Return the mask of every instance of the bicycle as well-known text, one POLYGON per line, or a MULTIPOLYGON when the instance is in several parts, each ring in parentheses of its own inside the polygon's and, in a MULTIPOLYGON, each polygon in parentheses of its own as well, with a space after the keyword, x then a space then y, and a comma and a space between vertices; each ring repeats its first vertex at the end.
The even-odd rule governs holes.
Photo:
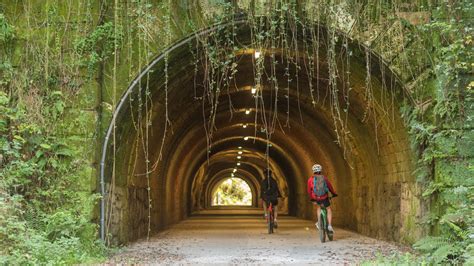
MULTIPOLYGON (((324 204, 320 204, 321 210, 321 212, 318 223, 319 229, 319 235, 321 243, 324 243, 326 240, 326 234, 328 238, 331 242, 333 239, 333 231, 329 231, 328 228, 327 214, 327 210, 324 204)), ((329 201, 331 198, 330 196, 329 201)))
POLYGON ((271 202, 268 204, 267 211, 267 217, 268 233, 271 234, 273 233, 275 227, 274 216, 274 211, 272 203, 271 202))

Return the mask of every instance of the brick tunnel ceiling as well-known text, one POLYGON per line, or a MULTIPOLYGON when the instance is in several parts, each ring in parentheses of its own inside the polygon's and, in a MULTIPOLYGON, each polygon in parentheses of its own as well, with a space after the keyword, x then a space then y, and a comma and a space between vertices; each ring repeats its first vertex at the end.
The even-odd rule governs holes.
POLYGON ((405 130, 398 112, 401 95, 401 87, 389 70, 372 53, 371 70, 371 88, 374 99, 374 111, 364 120, 367 103, 366 79, 367 75, 364 48, 355 43, 349 42, 350 64, 345 63, 347 50, 337 46, 338 73, 349 73, 338 78, 339 102, 345 107, 348 87, 350 87, 346 127, 349 132, 344 150, 338 146, 331 110, 331 96, 329 87, 327 54, 324 45, 320 45, 319 75, 312 80, 315 101, 311 98, 308 72, 303 69, 307 63, 306 52, 302 51, 294 58, 302 68, 297 70, 294 63, 287 63, 286 51, 276 49, 264 53, 265 71, 260 89, 264 104, 250 92, 255 83, 255 59, 247 30, 241 28, 238 37, 244 48, 235 55, 238 70, 228 86, 222 88, 217 107, 212 144, 208 143, 204 126, 212 107, 203 95, 204 63, 195 59, 202 47, 190 49, 195 40, 177 46, 169 52, 167 96, 164 87, 165 81, 164 60, 158 60, 140 81, 142 94, 132 92, 117 117, 115 157, 110 147, 106 163, 106 176, 111 176, 112 165, 115 161, 115 185, 124 190, 125 225, 114 232, 128 241, 146 235, 147 213, 147 166, 149 170, 152 205, 151 222, 154 231, 184 219, 197 210, 211 208, 212 190, 223 178, 229 178, 238 161, 236 176, 245 180, 257 196, 267 162, 265 154, 269 145, 269 162, 284 197, 281 202, 282 210, 290 215, 305 218, 313 217, 312 207, 306 196, 306 182, 311 173, 311 166, 316 162, 323 166, 324 172, 332 181, 340 197, 334 201, 334 223, 370 236, 395 240, 399 240, 400 199, 401 183, 411 180, 411 163, 406 153, 409 149, 405 130), (145 106, 149 107, 150 126, 137 131, 137 120, 146 121, 145 106), (274 132, 269 140, 265 132, 264 116, 269 122, 274 121, 274 132), (166 102, 164 97, 168 98, 169 127, 163 143, 166 102), (279 82, 278 96, 268 74, 272 71, 279 82), (146 83, 152 95, 145 98, 146 83), (369 218, 365 212, 369 208, 372 212, 369 218), (277 63, 272 65, 272 52, 277 63), (146 165, 146 152, 150 163, 146 165), (236 158, 242 150, 241 159, 236 158))

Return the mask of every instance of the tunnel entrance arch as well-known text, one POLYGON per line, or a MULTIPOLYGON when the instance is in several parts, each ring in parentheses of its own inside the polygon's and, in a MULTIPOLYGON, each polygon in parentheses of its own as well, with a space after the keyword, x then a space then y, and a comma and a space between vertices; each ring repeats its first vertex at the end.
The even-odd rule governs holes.
POLYGON ((236 178, 242 180, 249 187, 249 191, 251 194, 251 200, 248 206, 258 207, 258 200, 260 185, 256 179, 247 171, 240 169, 239 172, 235 172, 232 170, 226 170, 219 172, 213 177, 208 179, 209 180, 207 184, 203 189, 204 204, 203 209, 211 208, 216 205, 213 204, 216 190, 219 185, 226 180, 230 178, 236 178))
MULTIPOLYGON (((312 80, 305 73, 287 69, 286 65, 272 66, 267 57, 273 56, 282 63, 287 55, 280 49, 274 49, 264 56, 263 68, 273 69, 276 76, 286 78, 290 71, 299 82, 286 82, 287 109, 267 110, 261 112, 282 121, 288 119, 286 127, 280 124, 270 140, 265 137, 265 129, 256 125, 250 114, 259 112, 254 107, 253 89, 255 79, 253 69, 256 53, 252 45, 251 30, 245 20, 227 25, 219 25, 199 32, 175 44, 149 64, 132 83, 119 102, 106 135, 102 152, 101 169, 101 238, 108 233, 117 237, 121 243, 143 236, 149 222, 151 230, 158 230, 186 218, 199 208, 209 207, 209 191, 202 190, 219 172, 231 169, 238 163, 255 180, 260 180, 265 167, 272 167, 284 196, 283 201, 290 215, 311 219, 314 215, 306 196, 305 186, 313 162, 322 163, 325 172, 333 182, 341 197, 334 202, 335 223, 368 235, 386 239, 399 240, 403 231, 402 222, 406 217, 404 210, 406 202, 410 201, 409 188, 414 181, 407 134, 398 111, 404 88, 395 75, 372 50, 339 34, 347 39, 347 43, 339 45, 341 55, 351 50, 352 61, 345 70, 351 73, 348 91, 352 91, 346 123, 351 135, 344 136, 350 156, 336 143, 339 136, 335 135, 330 103, 322 100, 315 103, 309 92, 316 88, 321 95, 328 92, 329 79, 322 74, 316 78, 318 87, 311 85, 312 80), (192 59, 197 55, 191 52, 199 46, 198 38, 232 26, 242 48, 235 55, 238 59, 233 87, 218 100, 222 103, 216 107, 215 123, 220 128, 214 132, 212 146, 208 142, 203 128, 202 113, 210 111, 195 94, 196 76, 202 74, 192 59), (149 97, 154 104, 150 109, 151 125, 146 125, 151 137, 148 143, 149 153, 147 158, 139 151, 137 139, 142 134, 131 125, 140 112, 134 105, 140 97, 149 97), (371 73, 370 87, 377 105, 374 109, 375 117, 366 117, 366 92, 367 70, 371 73), (175 132, 163 134, 166 121, 163 116, 166 107, 175 132), (145 95, 144 84, 150 86, 150 96, 145 95), (114 198, 115 205, 107 205, 107 198, 114 198), (366 216, 367 208, 374 212, 370 218, 366 216), (237 155, 241 149, 247 150, 247 154, 237 155), (165 55, 169 63, 165 74, 165 55), (165 146, 161 146, 163 137, 166 137, 165 146), (112 143, 114 128, 116 140, 112 143), (389 106, 390 112, 382 109, 389 106), (226 112, 232 106, 232 113, 226 112), (151 162, 150 168, 144 162, 151 162)), ((264 81, 261 85, 261 98, 273 98, 272 84, 264 81)), ((324 54, 319 59, 322 73, 329 67, 324 54)), ((319 24, 318 30, 324 37, 328 30, 319 24)), ((306 55, 302 52, 297 59, 303 62, 306 55)), ((296 38, 303 40, 308 37, 303 35, 296 38)))
POLYGON ((215 184, 211 191, 211 200, 212 198, 211 206, 252 206, 254 200, 256 196, 256 191, 251 189, 251 187, 248 182, 241 178, 231 176, 233 177, 229 177, 223 178, 215 184))

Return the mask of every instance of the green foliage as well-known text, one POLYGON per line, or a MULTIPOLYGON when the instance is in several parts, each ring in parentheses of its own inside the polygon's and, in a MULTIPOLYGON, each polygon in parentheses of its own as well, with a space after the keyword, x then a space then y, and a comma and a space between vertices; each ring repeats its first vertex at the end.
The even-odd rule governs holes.
MULTIPOLYGON (((64 133, 67 121, 63 120, 67 111, 71 95, 66 88, 75 64, 68 65, 66 70, 63 64, 62 49, 56 49, 42 54, 29 53, 31 57, 44 59, 53 65, 50 69, 49 75, 45 77, 43 64, 40 69, 35 65, 27 64, 13 67, 16 33, 14 28, 8 24, 4 15, 0 13, 0 47, 5 48, 0 50, 0 240, 0 265, 72 264, 100 260, 106 251, 101 242, 97 240, 97 225, 91 221, 93 217, 93 210, 98 201, 97 195, 90 192, 90 188, 85 180, 91 180, 88 158, 84 156, 84 148, 73 142, 73 138, 64 133)), ((57 11, 51 8, 48 12, 49 17, 48 26, 59 27, 57 11)), ((61 46, 59 36, 55 35, 56 45, 61 46)))
MULTIPOLYGON (((451 5, 445 6, 441 5, 434 11, 435 17, 430 23, 418 27, 420 32, 427 42, 433 44, 433 64, 431 78, 436 83, 425 83, 423 89, 430 95, 428 101, 434 102, 429 107, 406 105, 402 111, 407 122, 414 145, 419 153, 418 181, 426 183, 426 189, 422 195, 432 202, 430 215, 426 217, 425 222, 432 227, 432 235, 419 240, 413 247, 426 254, 430 262, 458 264, 472 260, 472 252, 474 225, 474 181, 473 160, 474 148, 471 137, 472 130, 469 125, 472 120, 473 99, 472 82, 472 67, 474 62, 473 43, 474 28, 463 20, 466 10, 474 11, 474 6, 471 1, 459 1, 451 5)), ((416 99, 420 102, 427 102, 426 98, 416 99)))
POLYGON ((444 263, 442 262, 459 263, 458 259, 462 254, 463 250, 463 246, 461 242, 455 239, 452 240, 444 236, 427 236, 416 243, 414 246, 416 249, 424 253, 430 253, 429 258, 435 263, 444 263))
POLYGON ((4 15, 0 13, 0 43, 5 44, 11 42, 15 37, 15 33, 14 29, 7 21, 4 15))
MULTIPOLYGON (((0 91, 0 177, 0 229, 1 249, 0 264, 44 264, 48 263, 63 264, 72 264, 100 258, 105 250, 101 243, 97 239, 97 226, 90 221, 92 209, 97 202, 97 197, 79 185, 82 179, 90 177, 81 174, 83 168, 87 166, 86 162, 78 158, 79 149, 69 144, 68 140, 50 133, 41 125, 29 121, 26 110, 20 105, 12 101, 5 93, 0 91)), ((53 116, 51 122, 62 113, 64 106, 60 104, 53 104, 53 108, 45 113, 53 116)))
POLYGON ((252 194, 249 185, 243 180, 239 178, 229 178, 220 183, 216 189, 213 196, 213 205, 252 205, 252 194))
POLYGON ((395 253, 390 255, 386 255, 378 254, 376 259, 362 262, 361 265, 365 266, 372 265, 397 266, 401 265, 405 266, 424 265, 429 265, 428 261, 422 256, 418 256, 414 254, 410 253, 405 253, 403 254, 399 253, 395 253))
MULTIPOLYGON (((4 53, 8 53, 15 38, 15 29, 9 24, 4 15, 0 13, 0 57, 4 53)), ((0 86, 4 86, 8 84, 12 80, 13 76, 13 67, 10 60, 6 59, 0 60, 0 86)))
MULTIPOLYGON (((74 106, 76 92, 84 87, 83 68, 87 69, 89 78, 93 75, 99 65, 115 55, 121 44, 123 37, 122 28, 115 23, 106 22, 96 27, 91 27, 90 6, 86 5, 85 19, 71 18, 71 5, 63 6, 52 2, 33 16, 29 14, 23 15, 37 28, 18 31, 8 23, 6 16, 0 13, 0 265, 74 264, 101 261, 108 251, 98 237, 98 226, 95 220, 99 197, 93 190, 95 169, 90 164, 91 146, 86 139, 94 134, 95 120, 74 106), (37 17, 45 20, 41 22, 36 21, 37 17), (65 6, 69 9, 64 16, 65 6), (18 37, 22 42, 15 42, 18 37)), ((36 4, 25 6, 25 13, 36 4)))
POLYGON ((103 62, 113 55, 120 46, 123 40, 123 31, 121 27, 111 22, 107 22, 96 27, 93 32, 84 38, 77 39, 75 45, 76 52, 84 57, 80 65, 87 67, 90 75, 96 70, 99 63, 103 62))

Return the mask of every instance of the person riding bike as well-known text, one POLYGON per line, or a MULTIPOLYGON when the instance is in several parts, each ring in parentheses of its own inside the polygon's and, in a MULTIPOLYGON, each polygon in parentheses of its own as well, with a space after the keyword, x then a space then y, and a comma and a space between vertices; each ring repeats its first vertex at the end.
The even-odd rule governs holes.
POLYGON ((273 207, 274 213, 274 225, 276 229, 277 227, 277 218, 278 214, 277 213, 278 197, 282 197, 281 196, 276 180, 272 177, 272 172, 269 168, 266 171, 266 176, 264 180, 262 181, 261 186, 261 198, 263 202, 264 215, 266 219, 268 215, 267 210, 267 205, 271 202, 273 207))
POLYGON ((322 175, 322 166, 318 164, 314 164, 312 167, 313 175, 308 179, 307 184, 307 191, 310 197, 311 202, 317 206, 317 217, 318 221, 315 224, 318 230, 320 229, 318 225, 321 213, 321 209, 320 205, 322 204, 326 207, 327 211, 328 223, 328 231, 334 232, 332 225, 332 211, 329 199, 328 192, 331 192, 332 197, 337 197, 337 195, 331 184, 326 176, 322 175))

